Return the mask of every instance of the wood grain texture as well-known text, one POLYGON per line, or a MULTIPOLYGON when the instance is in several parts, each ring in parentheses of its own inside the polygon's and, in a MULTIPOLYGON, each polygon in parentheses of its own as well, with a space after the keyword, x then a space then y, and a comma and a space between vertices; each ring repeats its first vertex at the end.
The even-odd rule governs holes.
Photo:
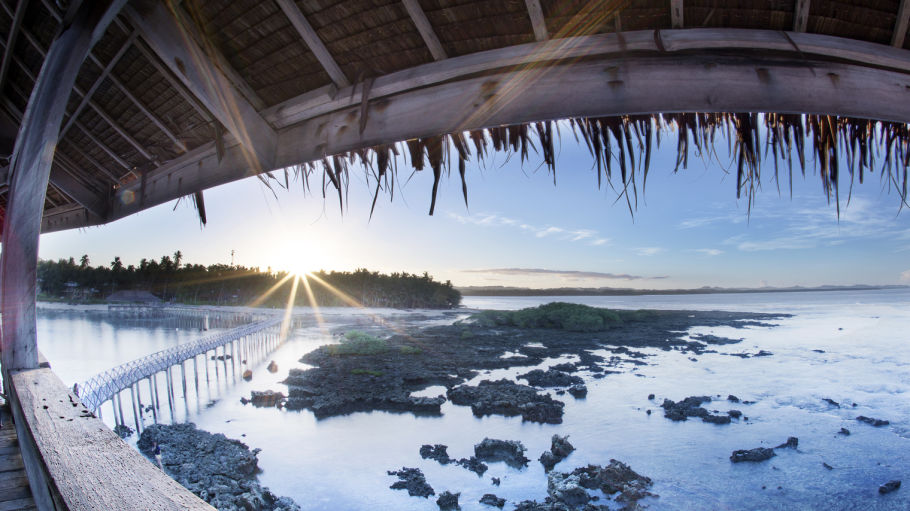
POLYGON ((166 475, 139 453, 124 442, 98 419, 91 415, 79 401, 50 369, 41 368, 12 373, 12 381, 26 426, 53 486, 54 493, 71 511, 95 509, 210 510, 214 509, 166 475), (119 475, 130 475, 120 482, 119 475))
POLYGON ((895 47, 902 48, 909 28, 910 28, 910 0, 902 0, 899 9, 891 42, 891 45, 895 47))
POLYGON ((684 27, 684 0, 670 0, 671 27, 674 29, 680 29, 684 27))
POLYGON ((526 6, 533 30, 537 41, 543 41, 549 39, 549 36, 544 15, 539 0, 525 0, 526 6))
POLYGON ((438 38, 433 28, 419 4, 417 0, 402 0, 406 10, 412 20, 434 59, 438 61, 448 57, 438 38))
POLYGON ((806 32, 808 25, 808 21, 810 9, 810 0, 797 0, 794 13, 794 19, 793 32, 806 32))
POLYGON ((338 65, 316 32, 296 5, 292 0, 275 0, 278 5, 329 76, 338 87, 350 86, 351 82, 338 65))

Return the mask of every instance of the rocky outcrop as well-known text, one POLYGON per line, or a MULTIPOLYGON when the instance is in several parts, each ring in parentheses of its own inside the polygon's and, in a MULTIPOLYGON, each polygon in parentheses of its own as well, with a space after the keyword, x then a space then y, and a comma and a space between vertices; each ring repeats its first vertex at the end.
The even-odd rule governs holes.
POLYGON ((551 449, 542 453, 539 460, 544 467, 546 473, 551 471, 555 465, 567 457, 567 456, 576 449, 568 441, 568 436, 562 437, 554 434, 551 440, 551 449))
POLYGON ((900 488, 901 484, 901 480, 892 480, 880 486, 878 490, 880 494, 886 494, 895 491, 900 488))
POLYGON ((504 498, 500 498, 493 494, 485 494, 480 498, 479 502, 488 506, 503 508, 506 502, 504 498))
POLYGON ((435 460, 441 464, 445 465, 453 461, 449 456, 447 452, 447 445, 438 444, 432 445, 427 444, 421 446, 419 452, 423 459, 431 459, 435 460))
POLYGON ((269 365, 267 366, 267 370, 271 373, 275 373, 278 371, 278 367, 277 363, 273 360, 274 361, 270 361, 269 365))
POLYGON ((653 484, 650 478, 638 474, 627 465, 612 458, 607 466, 590 465, 576 469, 570 473, 552 472, 548 473, 548 496, 544 502, 524 501, 517 505, 516 511, 566 511, 578 509, 591 510, 608 510, 609 506, 597 506, 590 503, 595 498, 585 490, 597 490, 628 508, 637 508, 639 499, 649 496, 656 496, 648 491, 653 484))
POLYGON ((545 371, 540 369, 536 369, 527 373, 519 375, 518 378, 526 380, 530 385, 540 387, 567 387, 578 384, 582 384, 585 382, 579 377, 551 368, 545 371))
POLYGON ((437 504, 440 510, 446 511, 459 510, 461 509, 459 505, 458 500, 460 496, 460 493, 452 493, 448 491, 444 491, 437 500, 437 504))
POLYGON ((398 471, 386 471, 389 476, 396 476, 400 479, 390 486, 391 489, 403 489, 407 490, 409 495, 426 498, 436 493, 427 482, 423 473, 417 468, 412 468, 404 467, 398 471))
POLYGON ((259 391, 251 391, 251 399, 241 398, 241 402, 245 404, 249 403, 256 407, 281 407, 284 403, 287 397, 282 393, 271 390, 259 391))
POLYGON ((474 446, 475 456, 478 459, 487 462, 494 462, 501 461, 514 468, 521 468, 526 467, 530 460, 523 455, 526 449, 520 441, 503 440, 484 438, 484 440, 474 446))
POLYGON ((690 396, 679 402, 675 402, 666 398, 661 406, 664 410, 665 417, 674 421, 684 421, 691 417, 699 417, 705 422, 717 424, 729 424, 731 421, 731 415, 719 415, 713 414, 701 406, 704 403, 713 401, 709 396, 690 396))
POLYGON ((134 433, 133 429, 123 424, 120 424, 115 426, 113 430, 120 438, 125 439, 129 437, 134 433))
POLYGON ((877 427, 885 426, 890 424, 891 421, 874 418, 863 416, 862 415, 855 418, 858 421, 863 422, 872 426, 877 427))
POLYGON ((197 429, 193 423, 172 425, 150 425, 143 431, 137 445, 138 449, 149 458, 153 457, 154 445, 157 441, 161 449, 162 462, 165 472, 189 490, 219 510, 299 511, 299 507, 290 499, 276 496, 267 488, 261 487, 257 479, 259 449, 250 450, 248 446, 237 440, 229 439, 222 434, 213 434, 197 429))
POLYGON ((743 462, 759 462, 767 460, 775 456, 774 450, 770 448, 759 447, 754 449, 744 450, 734 450, 729 459, 734 463, 743 462))
POLYGON ((466 406, 470 406, 475 416, 481 417, 487 415, 522 416, 524 421, 557 424, 562 422, 564 403, 556 400, 546 394, 540 393, 532 387, 521 385, 504 379, 496 381, 483 380, 476 386, 470 386, 462 385, 449 390, 446 395, 454 404, 466 406))

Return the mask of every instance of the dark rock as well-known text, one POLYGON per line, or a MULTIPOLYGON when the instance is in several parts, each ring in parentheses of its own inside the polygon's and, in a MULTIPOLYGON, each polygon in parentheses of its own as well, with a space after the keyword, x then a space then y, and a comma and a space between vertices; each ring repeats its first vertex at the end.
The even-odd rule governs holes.
POLYGON ((588 390, 585 384, 577 384, 569 387, 568 391, 571 395, 577 399, 580 399, 586 397, 588 390))
POLYGON ((857 419, 855 420, 866 423, 875 427, 879 427, 891 424, 888 420, 879 419, 863 416, 862 415, 855 418, 857 419))
POLYGON ((767 460, 775 456, 774 450, 770 448, 760 447, 748 450, 737 450, 733 452, 730 458, 732 462, 736 463, 741 462, 758 462, 767 460))
POLYGON ((850 430, 847 429, 842 427, 838 433, 839 434, 846 436, 848 436, 851 434, 850 430))
POLYGON ((829 398, 824 398, 823 401, 835 407, 840 407, 840 403, 829 398))
POLYGON ((576 449, 568 442, 568 436, 562 437, 554 434, 551 440, 551 449, 541 454, 539 460, 544 466, 545 472, 549 472, 558 463, 567 457, 567 456, 576 449))
MULTIPOLYGON (((469 457, 471 458, 462 458, 454 462, 455 464, 463 467, 475 473, 479 476, 481 476, 488 470, 488 466, 482 462, 474 456, 469 457)), ((494 479, 498 481, 495 477, 494 479)))
POLYGON ((589 465, 583 468, 577 468, 570 474, 578 476, 580 486, 592 490, 597 489, 608 495, 619 494, 614 500, 621 502, 634 503, 642 498, 654 495, 647 491, 652 485, 651 479, 635 472, 627 465, 611 458, 609 465, 603 467, 596 465, 589 465))
POLYGON ((727 396, 727 400, 731 402, 738 403, 740 402, 740 399, 736 396, 731 394, 727 396))
POLYGON ((267 367, 267 370, 271 373, 275 373, 278 371, 278 367, 277 363, 273 360, 274 361, 271 361, 267 367))
POLYGON ((886 494, 895 491, 900 488, 901 484, 901 480, 892 480, 880 486, 878 490, 880 494, 886 494))
POLYGON ((135 431, 129 427, 123 424, 115 426, 113 430, 120 438, 125 439, 131 436, 135 431))
POLYGON ((701 342, 713 345, 725 345, 739 343, 744 339, 735 339, 717 336, 709 334, 694 334, 689 336, 696 342, 701 342))
POLYGON ((406 489, 409 495, 427 498, 435 493, 433 489, 426 481, 424 474, 417 468, 410 468, 404 467, 398 471, 388 471, 387 474, 391 476, 396 476, 400 479, 389 487, 392 489, 406 489))
POLYGON ((647 409, 646 412, 647 415, 651 415, 652 413, 651 409, 647 409))
POLYGON ((551 368, 545 371, 538 369, 519 375, 518 378, 527 380, 530 385, 541 387, 566 387, 578 384, 583 384, 583 380, 580 377, 557 370, 551 368))
POLYGON ((286 497, 278 497, 267 488, 260 486, 256 475, 259 471, 257 457, 259 449, 249 450, 248 446, 237 440, 227 438, 222 434, 213 434, 197 429, 193 423, 172 425, 150 425, 142 433, 136 447, 147 457, 152 458, 155 442, 159 444, 165 472, 192 492, 218 509, 232 509, 274 511, 299 511, 299 507, 286 497))
POLYGON ((474 415, 480 417, 493 414, 509 416, 521 415, 525 421, 556 424, 562 423, 562 419, 564 403, 554 400, 549 395, 540 393, 533 387, 517 384, 508 380, 503 379, 496 381, 483 380, 476 386, 469 386, 463 385, 448 390, 447 396, 454 404, 471 407, 474 415))
POLYGON ((506 502, 504 498, 500 498, 493 494, 485 494, 480 498, 479 502, 486 505, 501 508, 503 508, 506 502))
POLYGON ((491 481, 493 485, 498 486, 500 486, 501 482, 500 478, 495 477, 491 477, 491 481))
POLYGON ((523 455, 526 449, 520 441, 504 440, 485 438, 482 442, 474 446, 475 455, 477 459, 488 462, 502 461, 514 468, 521 468, 527 466, 530 460, 523 455))
POLYGON ((445 465, 453 461, 449 456, 447 452, 447 446, 442 444, 428 445, 429 444, 420 446, 419 453, 423 459, 432 459, 443 465, 445 465))
POLYGON ((818 353, 825 353, 825 350, 818 349, 814 349, 811 351, 818 353))
POLYGON ((666 398, 661 406, 665 411, 665 417, 674 421, 685 421, 689 417, 699 417, 703 418, 709 415, 709 412, 700 406, 706 402, 711 402, 710 396, 690 396, 677 403, 666 398))
POLYGON ((828 470, 833 470, 833 467, 825 462, 822 463, 822 464, 824 468, 826 468, 828 470))
POLYGON ((270 390, 262 391, 254 391, 251 391, 251 397, 248 402, 257 407, 269 407, 280 406, 285 401, 286 397, 283 393, 270 390))
POLYGON ((655 398, 655 394, 651 393, 653 394, 649 394, 648 397, 649 400, 653 400, 655 398))
POLYGON ((247 369, 242 374, 242 378, 247 381, 249 381, 252 379, 253 373, 251 370, 247 369))
POLYGON ((577 371, 578 369, 577 365, 572 363, 562 363, 550 367, 551 371, 552 370, 560 371, 566 373, 571 373, 577 371))
POLYGON ((775 449, 788 448, 797 449, 798 445, 798 438, 790 436, 786 442, 775 447, 775 449))
POLYGON ((572 509, 576 509, 588 503, 592 498, 581 484, 579 475, 571 473, 552 472, 548 474, 547 491, 550 499, 554 501, 565 505, 572 509))
POLYGON ((721 415, 709 414, 701 418, 705 422, 722 425, 725 424, 731 424, 731 415, 721 415))
POLYGON ((727 413, 730 417, 738 419, 742 416, 742 412, 740 410, 732 409, 727 411, 727 413))
POLYGON ((759 352, 751 356, 755 357, 759 357, 772 356, 773 354, 774 353, 764 350, 760 350, 759 352))
POLYGON ((460 493, 452 493, 448 491, 444 491, 437 499, 437 504, 440 509, 445 511, 456 510, 461 510, 458 501, 460 493))

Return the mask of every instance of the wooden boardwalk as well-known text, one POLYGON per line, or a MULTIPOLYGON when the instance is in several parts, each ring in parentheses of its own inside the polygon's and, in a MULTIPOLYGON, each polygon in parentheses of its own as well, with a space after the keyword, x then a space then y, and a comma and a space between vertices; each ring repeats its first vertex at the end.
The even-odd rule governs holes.
POLYGON ((32 497, 19 448, 16 432, 7 407, 3 405, 0 409, 3 427, 0 431, 0 511, 27 510, 37 509, 32 497))

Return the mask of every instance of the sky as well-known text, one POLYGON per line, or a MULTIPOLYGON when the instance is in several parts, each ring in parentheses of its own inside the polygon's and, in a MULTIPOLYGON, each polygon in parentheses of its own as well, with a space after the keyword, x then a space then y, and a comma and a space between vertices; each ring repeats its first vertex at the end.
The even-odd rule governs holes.
POLYGON ((804 178, 795 170, 792 198, 784 176, 779 194, 771 161, 762 162, 761 188, 750 211, 746 198, 736 199, 736 171, 727 154, 725 141, 711 161, 691 152, 688 167, 675 173, 675 133, 653 156, 646 187, 633 211, 609 184, 599 186, 588 149, 564 131, 559 142, 555 180, 534 153, 523 166, 516 155, 497 154, 467 168, 469 202, 465 206, 457 170, 441 182, 435 215, 428 216, 433 171, 414 172, 401 160, 393 199, 381 193, 371 219, 372 187, 367 186, 363 170, 354 170, 343 215, 333 189, 324 198, 317 182, 307 194, 301 181, 292 179, 288 190, 274 185, 274 193, 254 177, 204 191, 208 224, 202 227, 190 200, 174 201, 103 226, 42 235, 39 248, 42 260, 88 255, 92 265, 107 264, 117 255, 127 265, 181 251, 186 263, 232 263, 244 266, 296 271, 367 269, 385 272, 431 273, 436 279, 464 286, 674 288, 910 284, 910 210, 900 211, 900 199, 893 187, 876 175, 854 185, 848 205, 846 199, 849 181, 842 181, 841 214, 826 199, 820 180, 811 169, 804 178))

